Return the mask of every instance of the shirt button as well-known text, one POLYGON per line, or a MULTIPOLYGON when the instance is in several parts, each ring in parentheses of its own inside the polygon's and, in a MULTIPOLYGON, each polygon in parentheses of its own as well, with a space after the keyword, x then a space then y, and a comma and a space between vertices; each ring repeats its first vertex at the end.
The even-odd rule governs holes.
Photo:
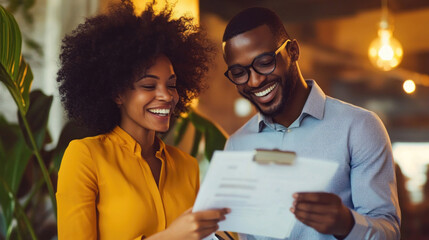
POLYGON ((287 131, 288 133, 292 131, 291 129, 287 129, 287 131))

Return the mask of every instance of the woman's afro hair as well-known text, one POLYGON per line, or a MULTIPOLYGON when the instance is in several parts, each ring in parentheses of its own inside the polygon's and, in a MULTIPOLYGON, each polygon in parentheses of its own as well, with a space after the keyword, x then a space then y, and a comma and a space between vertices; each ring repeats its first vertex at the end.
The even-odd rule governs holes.
POLYGON ((200 91, 204 88, 203 79, 207 72, 214 48, 212 44, 201 29, 192 23, 192 17, 182 17, 178 19, 172 19, 172 9, 168 4, 160 13, 155 13, 153 7, 155 1, 147 5, 147 9, 138 15, 135 14, 134 7, 130 0, 122 0, 121 3, 110 6, 108 13, 89 18, 63 39, 60 57, 61 64, 57 78, 61 100, 70 119, 74 120, 96 133, 106 133, 112 130, 120 122, 120 112, 114 100, 116 96, 132 86, 136 74, 151 67, 156 57, 163 53, 171 61, 177 77, 177 90, 180 98, 175 111, 175 116, 186 111, 191 100, 199 95, 200 91))

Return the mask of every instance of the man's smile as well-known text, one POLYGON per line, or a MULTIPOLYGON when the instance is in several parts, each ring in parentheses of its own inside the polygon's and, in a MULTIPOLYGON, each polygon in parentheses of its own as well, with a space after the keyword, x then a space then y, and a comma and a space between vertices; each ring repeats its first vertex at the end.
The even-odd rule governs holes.
POLYGON ((274 82, 274 83, 270 85, 266 88, 257 92, 254 92, 252 93, 258 97, 262 97, 265 96, 271 92, 277 87, 278 83, 276 82, 274 82))

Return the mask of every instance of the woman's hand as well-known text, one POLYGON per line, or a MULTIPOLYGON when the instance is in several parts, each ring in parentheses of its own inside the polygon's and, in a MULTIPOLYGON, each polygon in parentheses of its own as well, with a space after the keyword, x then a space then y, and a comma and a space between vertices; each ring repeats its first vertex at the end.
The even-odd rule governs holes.
POLYGON ((154 235, 147 240, 151 240, 162 239, 176 239, 199 240, 209 235, 214 232, 218 229, 218 222, 225 219, 225 214, 229 213, 231 210, 226 208, 222 209, 217 209, 195 212, 193 214, 192 209, 189 209, 180 216, 165 230, 154 235))

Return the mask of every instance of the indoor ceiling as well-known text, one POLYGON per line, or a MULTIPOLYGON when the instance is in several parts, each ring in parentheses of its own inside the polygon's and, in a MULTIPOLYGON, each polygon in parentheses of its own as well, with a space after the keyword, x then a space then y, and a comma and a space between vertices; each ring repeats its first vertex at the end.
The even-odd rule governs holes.
MULTIPOLYGON (((345 17, 356 14, 360 12, 369 10, 380 9, 381 5, 381 1, 373 0, 288 0, 215 0, 200 0, 200 7, 202 11, 212 12, 218 14, 224 18, 229 19, 235 14, 246 7, 253 6, 263 6, 276 10, 285 22, 292 22, 313 21, 327 18, 340 17, 345 17)), ((399 13, 407 11, 411 11, 429 7, 429 0, 388 0, 388 5, 390 10, 395 13, 399 13)))

